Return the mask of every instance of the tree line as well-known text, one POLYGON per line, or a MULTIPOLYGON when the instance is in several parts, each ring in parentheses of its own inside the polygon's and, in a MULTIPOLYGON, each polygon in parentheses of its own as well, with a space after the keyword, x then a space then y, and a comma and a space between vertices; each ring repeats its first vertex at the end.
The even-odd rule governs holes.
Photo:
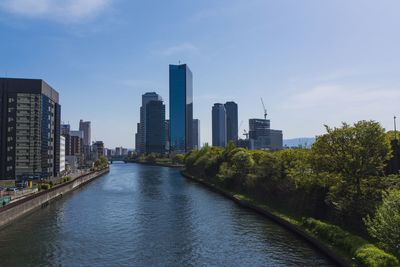
POLYGON ((191 175, 215 184, 224 189, 245 194, 276 209, 282 210, 296 217, 311 217, 337 225, 373 241, 387 251, 400 258, 400 174, 388 174, 388 163, 393 160, 393 150, 391 144, 393 133, 386 133, 379 123, 372 121, 360 121, 351 125, 344 123, 339 127, 333 128, 326 126, 326 133, 318 137, 310 149, 287 149, 279 151, 254 151, 236 147, 232 142, 225 148, 205 146, 199 150, 192 151, 185 155, 185 171, 191 175))

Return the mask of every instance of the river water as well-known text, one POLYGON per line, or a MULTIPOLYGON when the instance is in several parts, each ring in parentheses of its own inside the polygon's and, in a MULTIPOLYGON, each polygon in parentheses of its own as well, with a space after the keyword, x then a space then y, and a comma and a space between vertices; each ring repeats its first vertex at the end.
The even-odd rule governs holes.
POLYGON ((0 230, 0 266, 130 266, 334 266, 327 259, 303 241, 279 226, 258 214, 240 207, 231 201, 201 186, 182 177, 177 169, 131 164, 112 164, 110 173, 67 195, 48 206, 35 211, 0 230))

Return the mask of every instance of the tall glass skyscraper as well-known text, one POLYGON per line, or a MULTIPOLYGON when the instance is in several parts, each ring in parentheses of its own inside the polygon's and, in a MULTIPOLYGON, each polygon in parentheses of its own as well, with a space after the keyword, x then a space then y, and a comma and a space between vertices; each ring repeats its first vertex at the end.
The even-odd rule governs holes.
POLYGON ((169 65, 169 89, 170 111, 170 151, 173 152, 182 153, 190 151, 193 147, 192 137, 193 119, 193 94, 192 73, 186 64, 179 65, 169 65))
POLYGON ((220 103, 215 103, 213 107, 212 108, 212 145, 215 146, 225 147, 227 143, 226 126, 226 111, 224 105, 220 103))
POLYGON ((146 153, 155 153, 164 154, 165 150, 165 106, 162 100, 152 101, 148 102, 146 106, 146 142, 145 147, 146 153))
POLYGON ((226 128, 227 128, 226 132, 227 138, 227 143, 230 141, 236 142, 238 139, 238 106, 235 102, 231 101, 229 101, 224 104, 226 112, 226 128))
POLYGON ((162 101, 162 100, 161 96, 154 92, 148 92, 142 95, 142 105, 140 108, 140 123, 138 126, 138 131, 136 137, 137 138, 136 145, 136 151, 139 153, 147 153, 146 148, 146 143, 147 121, 146 117, 147 113, 146 108, 147 108, 147 104, 152 101, 162 101))

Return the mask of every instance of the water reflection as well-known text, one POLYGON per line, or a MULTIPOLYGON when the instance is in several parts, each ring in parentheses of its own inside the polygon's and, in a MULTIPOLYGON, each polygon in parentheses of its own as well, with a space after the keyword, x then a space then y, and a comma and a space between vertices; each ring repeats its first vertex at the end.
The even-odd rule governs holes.
POLYGON ((192 182, 187 181, 174 169, 128 164, 114 164, 109 174, 68 195, 49 206, 27 216, 0 231, 0 266, 7 266, 332 266, 329 262, 306 244, 275 224, 248 210, 240 208, 234 203, 192 182))

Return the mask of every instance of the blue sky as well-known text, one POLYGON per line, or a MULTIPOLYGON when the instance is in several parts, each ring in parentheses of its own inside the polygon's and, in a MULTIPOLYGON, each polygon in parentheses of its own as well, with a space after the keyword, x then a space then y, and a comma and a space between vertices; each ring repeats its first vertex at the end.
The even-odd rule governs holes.
POLYGON ((385 128, 392 128, 394 114, 400 115, 400 1, 336 0, 332 1, 264 0, 139 1, 133 0, 0 0, 0 76, 35 78, 42 78, 59 91, 62 105, 62 119, 77 128, 79 119, 92 120, 92 140, 103 140, 108 147, 122 146, 134 147, 134 134, 139 117, 140 95, 148 91, 159 92, 168 106, 168 64, 187 63, 194 74, 194 115, 201 120, 201 142, 211 142, 211 108, 214 102, 236 101, 239 106, 239 122, 243 121, 240 131, 248 127, 248 118, 263 117, 260 97, 264 97, 273 129, 283 129, 285 138, 319 135, 325 131, 323 125, 338 126, 342 121, 351 122, 364 119, 380 121, 385 128))

